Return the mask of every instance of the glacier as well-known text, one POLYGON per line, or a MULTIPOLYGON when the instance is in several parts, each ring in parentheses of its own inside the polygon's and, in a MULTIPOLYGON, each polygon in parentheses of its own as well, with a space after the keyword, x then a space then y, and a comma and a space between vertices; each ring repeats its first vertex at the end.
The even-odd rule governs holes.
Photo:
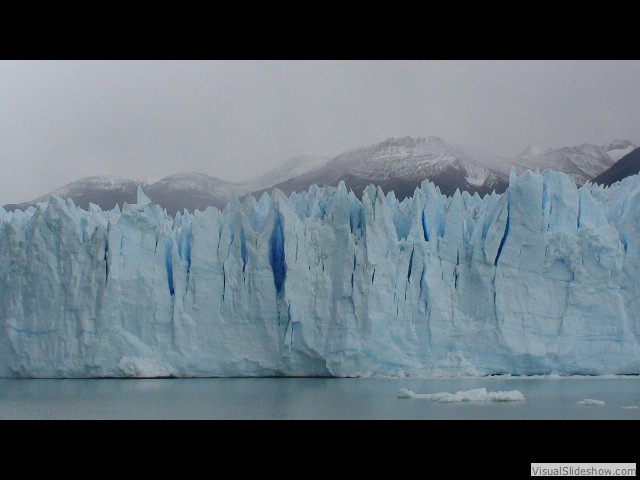
POLYGON ((423 376, 584 374, 640 374, 640 178, 637 174, 607 188, 588 183, 578 189, 569 176, 555 171, 511 173, 506 193, 480 196, 462 192, 446 198, 433 183, 425 181, 403 202, 373 186, 366 187, 360 200, 343 186, 318 188, 286 196, 277 190, 258 199, 232 197, 225 209, 177 213, 174 218, 139 191, 137 203, 106 211, 93 204, 85 211, 56 196, 24 211, 7 212, 0 208, 0 377, 327 376, 423 376))

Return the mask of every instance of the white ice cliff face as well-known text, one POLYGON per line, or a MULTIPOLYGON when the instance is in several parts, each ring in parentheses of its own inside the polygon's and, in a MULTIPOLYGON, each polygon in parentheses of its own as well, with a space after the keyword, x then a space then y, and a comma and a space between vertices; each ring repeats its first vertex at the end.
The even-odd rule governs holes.
POLYGON ((571 374, 640 374, 640 176, 633 176, 606 189, 588 184, 578 190, 568 175, 550 171, 517 175, 512 171, 509 188, 503 195, 471 196, 462 192, 448 198, 426 180, 411 198, 401 202, 370 185, 359 200, 343 186, 318 188, 288 198, 278 192, 240 203, 234 196, 223 212, 213 208, 170 217, 140 191, 137 204, 106 212, 93 205, 87 212, 58 197, 22 212, 0 212, 0 377, 308 375, 366 376, 400 375, 571 374))

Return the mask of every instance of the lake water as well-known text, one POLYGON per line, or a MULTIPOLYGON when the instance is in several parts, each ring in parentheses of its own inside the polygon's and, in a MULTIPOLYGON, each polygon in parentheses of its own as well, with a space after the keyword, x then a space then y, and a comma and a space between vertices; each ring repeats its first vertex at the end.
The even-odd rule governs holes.
POLYGON ((267 378, 169 379, 136 379, 26 380, 0 379, 0 419, 640 419, 640 409, 623 409, 624 406, 640 406, 640 378, 571 378, 559 379, 537 378, 410 379, 267 378), (490 391, 520 390, 525 396, 525 402, 493 403, 438 403, 421 399, 399 399, 396 394, 400 388, 407 388, 417 393, 454 392, 482 387, 490 391), (606 401, 606 406, 581 406, 576 403, 587 398, 606 401))

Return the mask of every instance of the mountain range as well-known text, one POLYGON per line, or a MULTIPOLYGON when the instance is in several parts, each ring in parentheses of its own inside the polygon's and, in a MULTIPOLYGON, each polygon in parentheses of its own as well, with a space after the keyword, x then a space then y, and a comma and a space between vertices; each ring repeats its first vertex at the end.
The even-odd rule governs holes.
POLYGON ((80 179, 28 202, 4 205, 5 210, 24 210, 53 196, 72 199, 75 205, 87 210, 90 203, 98 205, 105 210, 114 208, 117 203, 121 206, 125 203, 135 204, 138 187, 142 188, 152 201, 164 207, 172 215, 186 208, 191 211, 206 209, 207 205, 223 209, 234 192, 240 196, 275 185, 301 173, 311 171, 318 165, 328 161, 327 157, 301 156, 290 159, 281 165, 265 174, 243 183, 230 182, 200 172, 189 172, 179 173, 157 180, 128 178, 119 176, 91 176, 80 179))
POLYGON ((378 144, 349 151, 332 159, 320 167, 289 179, 273 186, 286 194, 307 190, 311 184, 337 186, 341 180, 360 197, 363 190, 372 183, 386 191, 393 190, 399 199, 410 196, 426 177, 440 187, 442 193, 452 195, 456 189, 477 192, 482 195, 495 190, 502 193, 507 185, 509 164, 499 157, 482 152, 472 151, 464 147, 447 142, 438 137, 405 137, 388 139, 378 144))
POLYGON ((614 181, 620 175, 638 173, 634 168, 640 161, 640 155, 634 144, 627 140, 615 140, 608 145, 600 146, 588 144, 554 149, 529 146, 522 153, 511 159, 457 145, 435 136, 390 138, 380 143, 351 150, 332 158, 312 156, 301 156, 292 158, 275 168, 251 180, 239 183, 231 182, 198 172, 178 173, 158 180, 140 179, 112 176, 94 176, 83 178, 28 202, 4 205, 5 210, 25 209, 52 196, 71 198, 77 206, 87 209, 90 203, 98 205, 103 209, 112 209, 116 204, 135 203, 138 186, 142 188, 152 201, 164 207, 171 215, 182 210, 204 210, 208 205, 223 209, 234 193, 239 196, 250 194, 258 197, 264 192, 276 188, 287 194, 306 191, 312 184, 337 186, 341 181, 359 197, 368 184, 379 186, 386 192, 392 189, 399 200, 411 195, 424 179, 429 179, 446 195, 451 195, 457 190, 484 195, 492 192, 503 193, 508 184, 509 171, 513 165, 519 173, 526 169, 538 170, 551 169, 568 173, 579 186, 610 171, 614 171, 606 179, 614 181), (636 158, 635 162, 627 160, 629 156, 636 158))

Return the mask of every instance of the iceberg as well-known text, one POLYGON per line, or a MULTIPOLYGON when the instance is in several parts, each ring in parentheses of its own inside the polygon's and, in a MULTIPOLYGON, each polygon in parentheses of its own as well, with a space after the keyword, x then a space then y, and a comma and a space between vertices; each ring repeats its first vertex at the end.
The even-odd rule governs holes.
POLYGON ((403 388, 399 390, 397 396, 398 398, 423 399, 436 402, 447 403, 478 402, 502 402, 525 401, 524 395, 519 390, 491 392, 488 392, 485 387, 453 393, 443 392, 431 394, 422 394, 416 393, 411 390, 403 388))
POLYGON ((598 407, 602 406, 606 406, 606 402, 601 400, 591 399, 583 399, 585 400, 578 401, 577 404, 581 406, 598 406, 598 407))
POLYGON ((633 176, 606 188, 588 183, 578 189, 566 174, 549 171, 512 173, 505 194, 444 196, 432 182, 425 181, 403 202, 371 185, 359 199, 342 184, 285 195, 276 190, 259 198, 233 196, 224 210, 186 211, 171 216, 139 191, 137 203, 106 211, 95 205, 80 210, 71 200, 54 197, 24 211, 7 212, 0 208, 0 377, 244 376, 365 376, 564 375, 640 374, 640 176, 633 176))

